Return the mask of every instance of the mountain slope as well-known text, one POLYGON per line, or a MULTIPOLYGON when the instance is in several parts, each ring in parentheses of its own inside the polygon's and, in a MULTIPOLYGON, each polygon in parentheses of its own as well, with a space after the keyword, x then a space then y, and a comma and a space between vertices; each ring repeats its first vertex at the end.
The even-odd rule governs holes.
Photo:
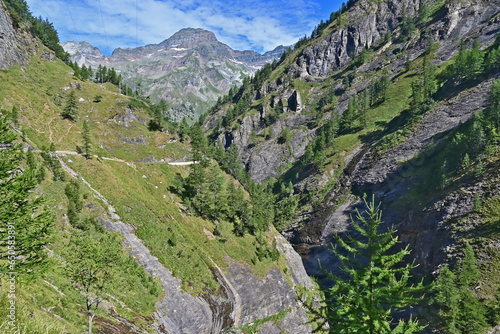
MULTIPOLYGON (((42 194, 55 217, 53 241, 48 248, 49 265, 44 275, 17 286, 17 319, 25 328, 25 333, 75 333, 85 329, 87 318, 83 296, 66 274, 68 244, 75 233, 92 233, 96 240, 110 231, 117 233, 125 248, 109 282, 109 287, 94 321, 98 331, 110 333, 148 333, 152 332, 215 333, 246 325, 265 328, 265 332, 274 333, 298 328, 304 332, 310 331, 305 313, 295 298, 297 285, 313 286, 298 257, 284 239, 271 229, 259 236, 249 235, 238 237, 233 234, 232 222, 218 222, 219 235, 214 235, 216 224, 194 214, 171 189, 177 177, 186 177, 190 167, 169 165, 169 161, 191 159, 190 144, 180 142, 176 135, 148 131, 146 124, 150 118, 147 104, 118 93, 118 86, 83 82, 73 77, 72 69, 57 59, 37 40, 31 37, 27 46, 14 45, 22 51, 26 50, 26 57, 18 58, 16 54, 1 49, 0 54, 11 65, 0 71, 0 107, 3 116, 12 114, 12 125, 22 136, 26 150, 31 152, 41 182, 36 194, 42 194), (73 121, 61 117, 73 93, 76 99, 77 118, 73 121), (90 127, 91 160, 78 153, 84 145, 85 123, 90 127), (79 189, 80 210, 76 215, 71 209, 70 186, 79 189), (263 245, 279 253, 274 259, 258 254, 263 245)), ((1 3, 0 16, 8 19, 0 22, 0 33, 18 39, 26 33, 22 27, 14 29, 1 3)), ((239 184, 219 169, 215 169, 218 177, 228 184, 239 184)), ((3 289, 1 317, 6 317, 8 299, 3 289)))
POLYGON ((329 249, 333 234, 351 231, 350 216, 363 207, 362 196, 374 194, 384 210, 383 218, 388 226, 394 225, 403 244, 409 244, 418 267, 416 274, 427 276, 437 275, 442 264, 455 263, 462 255, 465 242, 471 242, 482 262, 485 278, 481 283, 489 292, 477 294, 494 305, 497 297, 493 291, 500 285, 498 278, 499 251, 498 246, 498 143, 493 137, 488 150, 473 148, 471 142, 483 143, 486 139, 470 139, 480 132, 477 117, 490 108, 492 84, 499 76, 498 68, 487 64, 498 47, 500 3, 483 1, 372 1, 358 0, 336 18, 316 36, 305 41, 259 85, 243 87, 228 103, 220 105, 207 119, 204 126, 214 143, 219 142, 227 148, 235 146, 247 171, 255 182, 263 183, 274 177, 283 185, 291 181, 301 204, 292 224, 283 232, 303 257, 307 271, 328 283, 318 264, 335 272, 339 263, 329 249), (453 73, 467 52, 478 54, 484 67, 478 69, 467 79, 463 73, 453 73), (473 156, 477 159, 464 170, 460 162, 473 156), (245 96, 251 96, 242 112, 237 108, 245 96), (488 203, 488 210, 478 209, 478 203, 488 203), (428 82, 436 84, 436 88, 421 88, 428 82), (419 94, 428 94, 426 100, 419 94))
POLYGON ((111 57, 104 57, 99 50, 84 42, 78 43, 71 41, 60 43, 63 47, 79 65, 91 66, 95 69, 99 65, 113 67, 123 76, 125 84, 140 92, 144 96, 150 96, 153 102, 157 102, 161 99, 165 99, 170 105, 169 116, 175 121, 179 121, 185 116, 191 119, 195 119, 209 109, 220 96, 228 92, 231 86, 241 84, 244 77, 253 74, 258 68, 280 57, 285 48, 281 46, 274 50, 261 55, 253 51, 237 51, 218 41, 213 33, 205 30, 188 28, 181 30, 159 44, 153 44, 131 49, 115 49, 111 57))

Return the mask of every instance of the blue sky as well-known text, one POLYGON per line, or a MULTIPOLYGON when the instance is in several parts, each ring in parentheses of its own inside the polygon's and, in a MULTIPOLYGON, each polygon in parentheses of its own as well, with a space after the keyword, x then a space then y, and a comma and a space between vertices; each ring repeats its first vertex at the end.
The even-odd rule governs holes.
POLYGON ((290 45, 306 34, 310 35, 313 28, 322 20, 328 19, 331 12, 336 10, 341 6, 342 0, 315 0, 311 1, 301 0, 248 0, 244 1, 224 0, 199 1, 194 0, 26 0, 33 15, 49 19, 57 30, 61 41, 73 40, 78 41, 86 41, 99 48, 105 55, 109 55, 117 47, 134 47, 161 42, 183 28, 203 28, 214 32, 219 40, 237 50, 254 50, 260 53, 274 49, 277 45, 290 45))

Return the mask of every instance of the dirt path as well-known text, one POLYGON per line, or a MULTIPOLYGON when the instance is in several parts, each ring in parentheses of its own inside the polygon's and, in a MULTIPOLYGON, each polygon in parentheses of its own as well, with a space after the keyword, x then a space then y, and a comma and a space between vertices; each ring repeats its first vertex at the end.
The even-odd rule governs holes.
MULTIPOLYGON (((190 161, 176 162, 167 162, 157 161, 155 162, 148 162, 151 163, 167 163, 168 165, 177 166, 183 166, 190 165, 198 162, 194 161, 190 161)), ((82 155, 79 153, 74 151, 58 150, 60 151, 55 151, 55 154, 59 157, 63 155, 82 155)), ((103 160, 106 160, 120 162, 131 164, 138 163, 136 162, 132 163, 125 160, 114 157, 112 158, 106 157, 102 157, 103 160)))

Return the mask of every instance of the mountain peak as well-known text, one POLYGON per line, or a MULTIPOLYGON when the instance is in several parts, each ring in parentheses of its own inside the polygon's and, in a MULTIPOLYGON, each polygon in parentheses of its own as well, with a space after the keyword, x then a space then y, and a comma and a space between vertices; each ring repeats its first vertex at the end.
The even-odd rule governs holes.
POLYGON ((78 42, 74 41, 70 40, 72 41, 67 41, 60 43, 60 44, 66 52, 68 52, 71 56, 78 55, 82 55, 98 57, 103 57, 103 56, 99 48, 93 46, 89 43, 85 41, 78 42))
POLYGON ((198 44, 205 43, 219 43, 214 33, 203 29, 197 28, 184 28, 177 32, 169 38, 159 44, 163 47, 176 46, 191 47, 198 44))

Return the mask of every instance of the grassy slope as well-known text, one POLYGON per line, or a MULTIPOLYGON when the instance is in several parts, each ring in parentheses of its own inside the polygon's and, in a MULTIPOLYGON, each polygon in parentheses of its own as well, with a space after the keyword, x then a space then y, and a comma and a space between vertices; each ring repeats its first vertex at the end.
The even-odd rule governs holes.
MULTIPOLYGON (((210 240, 205 230, 213 232, 214 224, 187 213, 177 197, 166 190, 175 174, 187 175, 189 168, 170 166, 165 163, 139 163, 144 159, 175 159, 189 156, 188 145, 176 142, 166 143, 173 135, 149 132, 144 124, 134 121, 127 127, 111 120, 117 115, 123 115, 130 104, 136 104, 127 97, 116 93, 116 87, 77 81, 70 73, 71 69, 60 62, 47 62, 35 56, 28 67, 16 66, 0 73, 0 108, 8 110, 15 106, 20 108, 20 122, 29 144, 39 149, 54 142, 57 150, 75 151, 82 142, 81 130, 84 118, 90 120, 94 154, 103 157, 118 158, 132 163, 97 159, 85 160, 82 156, 68 155, 64 160, 105 196, 113 204, 124 221, 137 227, 137 234, 166 267, 183 280, 183 288, 196 295, 208 288, 216 291, 218 286, 209 268, 214 260, 221 268, 227 267, 226 256, 250 265, 254 273, 263 276, 275 263, 268 260, 251 264, 255 254, 254 237, 235 238, 231 233, 232 225, 222 221, 222 232, 228 241, 210 240), (85 101, 79 103, 79 120, 75 123, 63 119, 60 115, 72 82, 83 87, 75 93, 85 101), (122 141, 128 139, 142 138, 147 145, 132 145, 122 141), (103 97, 100 103, 92 102, 95 94, 103 97)), ((87 320, 83 310, 84 301, 68 280, 62 268, 64 260, 61 256, 71 228, 65 217, 67 202, 64 192, 65 182, 53 181, 47 177, 41 186, 49 205, 57 217, 54 240, 50 247, 52 264, 45 276, 19 285, 18 320, 25 325, 24 333, 48 333, 75 332, 84 328, 87 320)), ((150 280, 140 279, 144 274, 143 269, 133 267, 119 268, 123 280, 112 283, 111 295, 118 300, 104 305, 103 309, 115 308, 118 316, 149 327, 155 302, 161 295, 150 280), (121 308, 120 302, 127 306, 121 308)), ((107 208, 84 187, 85 208, 82 216, 101 216, 107 208)), ((148 115, 139 109, 133 112, 147 120, 148 115)), ((5 307, 1 308, 0 317, 4 319, 5 307)), ((283 259, 277 266, 284 268, 283 259)), ((111 318, 102 311, 101 316, 111 318)), ((2 306, 7 299, 2 297, 2 306)))

